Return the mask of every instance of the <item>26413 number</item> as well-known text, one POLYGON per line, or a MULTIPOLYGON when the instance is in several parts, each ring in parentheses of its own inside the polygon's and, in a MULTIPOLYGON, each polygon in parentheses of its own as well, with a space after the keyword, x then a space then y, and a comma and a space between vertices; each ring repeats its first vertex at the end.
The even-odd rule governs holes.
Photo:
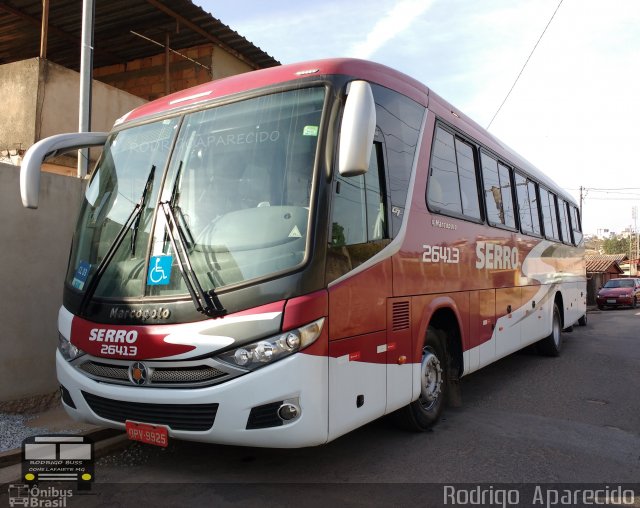
POLYGON ((460 258, 459 249, 454 247, 448 247, 433 245, 423 245, 422 261, 426 263, 443 263, 458 264, 460 258))

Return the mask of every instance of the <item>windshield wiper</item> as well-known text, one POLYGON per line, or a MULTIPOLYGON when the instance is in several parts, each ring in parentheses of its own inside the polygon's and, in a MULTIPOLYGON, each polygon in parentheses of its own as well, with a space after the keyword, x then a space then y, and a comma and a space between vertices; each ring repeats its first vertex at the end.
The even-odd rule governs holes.
MULTIPOLYGON (((187 240, 189 245, 195 245, 195 240, 186 220, 181 207, 177 204, 179 201, 181 193, 182 172, 183 166, 183 161, 180 161, 174 182, 169 203, 171 210, 177 213, 178 218, 181 220, 183 232, 188 236, 187 240)), ((165 243, 167 239, 167 236, 165 236, 165 243)))
POLYGON ((210 317, 220 317, 226 314, 227 310, 223 307, 214 290, 204 291, 191 264, 188 253, 187 246, 186 235, 183 229, 178 222, 175 214, 170 202, 167 201, 159 203, 165 216, 167 232, 178 262, 178 266, 196 308, 200 312, 210 317), (172 230, 176 231, 177 235, 173 234, 172 230))
POLYGON ((140 204, 141 208, 135 220, 131 237, 131 255, 134 256, 135 254, 135 247, 136 241, 141 219, 143 215, 147 200, 149 194, 151 189, 155 172, 156 166, 152 165, 151 169, 144 188, 143 193, 140 204))
POLYGON ((135 237, 137 233, 142 212, 146 203, 155 171, 155 165, 153 165, 150 170, 140 201, 136 204, 115 238, 102 260, 99 264, 94 275, 89 282, 80 304, 79 315, 85 315, 86 306, 95 292, 97 286, 118 249, 122 243, 129 229, 133 226, 134 228, 132 235, 132 252, 135 244, 135 237))

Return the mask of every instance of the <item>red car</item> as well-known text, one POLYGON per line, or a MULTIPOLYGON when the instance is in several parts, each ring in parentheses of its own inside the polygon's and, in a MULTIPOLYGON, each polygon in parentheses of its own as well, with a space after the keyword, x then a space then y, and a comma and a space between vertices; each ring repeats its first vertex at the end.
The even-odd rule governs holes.
POLYGON ((640 295, 640 279, 636 278, 618 278, 609 280, 598 292, 596 299, 597 305, 600 310, 606 307, 629 306, 636 309, 640 295))

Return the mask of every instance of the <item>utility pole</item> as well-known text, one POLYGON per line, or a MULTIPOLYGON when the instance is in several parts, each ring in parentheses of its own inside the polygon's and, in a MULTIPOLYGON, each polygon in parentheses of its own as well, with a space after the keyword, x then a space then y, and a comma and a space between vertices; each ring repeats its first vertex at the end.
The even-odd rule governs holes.
POLYGON ((579 191, 580 191, 579 200, 579 204, 580 220, 583 224, 583 216, 582 212, 583 206, 583 186, 580 186, 579 191))
MULTIPOLYGON (((635 260, 633 260, 634 269, 632 274, 631 267, 632 260, 630 258, 630 275, 637 275, 637 271, 638 259, 640 258, 639 253, 638 236, 637 219, 638 211, 637 206, 632 206, 632 217, 634 221, 634 230, 636 238, 635 260)), ((633 233, 629 234, 632 238, 633 233)))
MULTIPOLYGON (((79 132, 89 132, 91 128, 92 75, 93 61, 93 41, 95 0, 83 0, 82 19, 82 37, 80 71, 79 123, 79 132)), ((88 148, 78 150, 78 160, 77 177, 84 178, 87 174, 89 152, 88 148)))

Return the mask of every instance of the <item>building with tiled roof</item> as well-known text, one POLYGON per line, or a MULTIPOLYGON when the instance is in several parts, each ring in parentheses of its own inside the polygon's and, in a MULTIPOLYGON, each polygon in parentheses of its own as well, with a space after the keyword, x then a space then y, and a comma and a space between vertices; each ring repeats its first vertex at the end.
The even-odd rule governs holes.
POLYGON ((613 278, 619 277, 624 273, 619 264, 628 259, 627 254, 615 254, 611 255, 586 255, 585 260, 587 276, 587 305, 596 305, 595 299, 597 291, 609 280, 613 278))

